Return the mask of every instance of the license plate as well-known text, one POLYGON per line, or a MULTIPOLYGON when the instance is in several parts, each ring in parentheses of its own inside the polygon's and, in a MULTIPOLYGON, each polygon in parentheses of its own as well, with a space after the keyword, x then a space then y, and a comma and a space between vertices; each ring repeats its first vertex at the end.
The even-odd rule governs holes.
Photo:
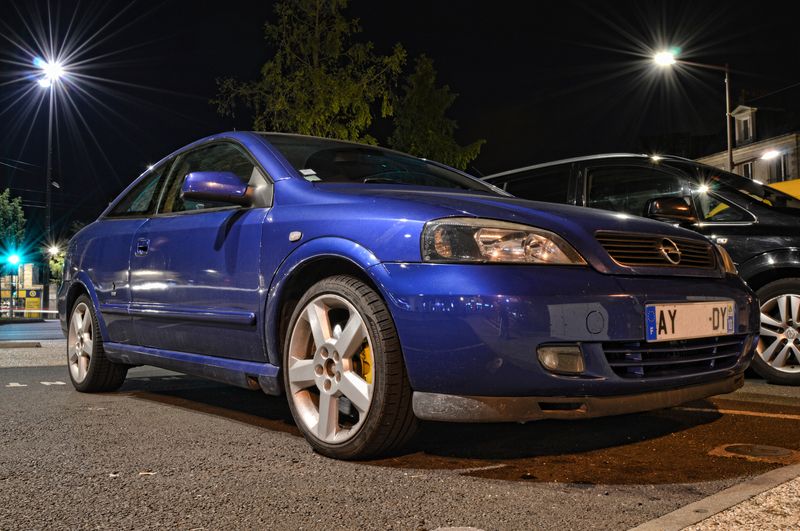
POLYGON ((720 336, 733 334, 735 330, 735 307, 732 301, 716 301, 714 302, 680 303, 672 304, 654 304, 646 305, 645 310, 646 340, 652 342, 720 336))

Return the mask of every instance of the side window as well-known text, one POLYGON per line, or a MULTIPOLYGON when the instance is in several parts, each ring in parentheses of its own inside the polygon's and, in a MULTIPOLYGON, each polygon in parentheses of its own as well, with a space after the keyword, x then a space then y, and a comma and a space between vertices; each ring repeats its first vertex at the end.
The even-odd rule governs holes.
POLYGON ((735 222, 752 221, 753 219, 747 212, 736 206, 727 202, 716 194, 699 192, 695 196, 695 203, 701 220, 709 222, 735 222))
POLYGON ((644 167, 629 166, 625 167, 607 167, 590 169, 587 178, 587 202, 585 206, 640 216, 644 215, 645 204, 650 199, 673 196, 686 197, 691 196, 691 190, 687 181, 681 177, 666 172, 644 167))
POLYGON ((185 176, 190 173, 200 171, 226 171, 234 173, 245 183, 250 183, 257 178, 263 180, 254 164, 244 153, 240 148, 230 143, 219 143, 182 154, 178 157, 169 174, 168 182, 161 204, 160 212, 168 213, 198 210, 230 206, 230 203, 225 203, 209 201, 197 201, 181 198, 181 190, 185 176))
POLYGON ((170 163, 165 164, 153 170, 136 185, 126 196, 122 198, 108 215, 113 217, 130 216, 139 216, 153 214, 158 197, 158 191, 164 178, 170 163))
POLYGON ((525 199, 556 203, 569 203, 570 166, 556 168, 527 172, 513 178, 507 182, 505 189, 513 195, 525 199))

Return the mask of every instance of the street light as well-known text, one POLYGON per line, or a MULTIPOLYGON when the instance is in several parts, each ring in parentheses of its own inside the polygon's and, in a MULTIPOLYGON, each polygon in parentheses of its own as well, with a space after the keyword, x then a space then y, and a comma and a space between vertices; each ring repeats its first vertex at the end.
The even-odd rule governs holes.
POLYGON ((669 51, 663 51, 655 54, 654 59, 655 63, 660 66, 670 66, 676 63, 675 54, 669 51))
POLYGON ((733 155, 733 139, 731 121, 731 115, 730 102, 731 98, 730 75, 730 70, 727 64, 723 66, 705 64, 682 60, 678 60, 676 56, 676 52, 671 50, 666 50, 654 54, 653 59, 655 64, 663 68, 670 67, 676 64, 691 66, 711 70, 724 72, 725 95, 726 105, 726 122, 727 144, 728 171, 733 172, 734 168, 733 155))
POLYGON ((47 251, 48 253, 51 257, 56 256, 61 252, 61 248, 56 245, 52 245, 48 247, 47 251))
POLYGON ((40 87, 45 88, 50 88, 57 83, 66 74, 63 65, 57 61, 46 61, 38 57, 34 59, 34 65, 40 72, 42 76, 37 81, 40 87))
MULTIPOLYGON (((48 135, 47 152, 45 210, 45 241, 52 241, 51 221, 52 199, 51 195, 52 175, 52 157, 53 119, 55 103, 54 90, 59 86, 67 71, 65 67, 60 61, 51 59, 46 61, 40 57, 36 57, 33 62, 34 66, 38 69, 41 75, 37 82, 40 87, 49 91, 48 135)), ((43 269, 43 289, 44 307, 49 309, 49 268, 49 260, 44 260, 43 269)))

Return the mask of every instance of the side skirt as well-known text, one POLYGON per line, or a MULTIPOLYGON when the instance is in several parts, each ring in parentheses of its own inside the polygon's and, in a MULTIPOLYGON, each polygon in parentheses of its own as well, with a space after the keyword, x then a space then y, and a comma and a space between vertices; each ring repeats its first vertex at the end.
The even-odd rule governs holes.
POLYGON ((283 393, 279 367, 266 363, 260 363, 181 352, 171 351, 133 345, 105 342, 104 347, 107 357, 113 362, 131 365, 150 365, 212 380, 252 390, 260 389, 267 394, 278 395, 283 393))

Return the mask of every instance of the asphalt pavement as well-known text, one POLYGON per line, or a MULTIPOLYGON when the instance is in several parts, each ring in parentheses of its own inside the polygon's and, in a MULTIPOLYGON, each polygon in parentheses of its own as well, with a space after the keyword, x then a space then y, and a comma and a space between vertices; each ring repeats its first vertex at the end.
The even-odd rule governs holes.
POLYGON ((81 394, 73 390, 66 370, 63 338, 25 349, 0 348, 0 529, 64 528, 295 529, 433 529, 458 525, 487 529, 631 528, 797 459, 800 448, 800 389, 773 386, 752 379, 737 393, 663 411, 578 422, 545 421, 521 425, 424 424, 418 437, 398 455, 376 461, 351 463, 330 460, 312 452, 294 425, 284 399, 148 367, 132 369, 121 391, 105 394, 81 394), (743 447, 784 449, 761 457, 738 453, 743 447))
POLYGON ((20 324, 12 323, 0 324, 0 341, 49 340, 56 340, 64 338, 58 319, 52 319, 39 322, 20 324))

